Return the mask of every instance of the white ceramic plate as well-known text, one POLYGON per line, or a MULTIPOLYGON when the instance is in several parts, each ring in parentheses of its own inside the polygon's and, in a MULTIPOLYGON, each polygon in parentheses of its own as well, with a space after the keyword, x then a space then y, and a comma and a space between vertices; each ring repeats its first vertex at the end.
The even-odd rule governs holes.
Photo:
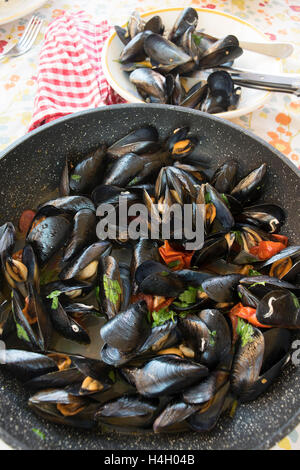
MULTIPOLYGON (((254 26, 238 18, 223 12, 208 9, 196 8, 199 16, 198 29, 203 29, 207 33, 219 37, 223 37, 229 34, 234 34, 242 41, 264 42, 269 42, 268 38, 254 26)), ((117 61, 124 46, 114 32, 108 39, 103 49, 102 60, 102 67, 107 80, 114 90, 127 101, 132 103, 143 102, 135 87, 129 81, 129 74, 123 72, 120 65, 117 61)), ((282 69, 281 60, 252 52, 244 50, 243 55, 234 61, 234 66, 248 69, 254 71, 263 72, 273 74, 280 73, 282 69)), ((238 109, 218 114, 219 117, 230 119, 246 114, 255 110, 263 105, 267 100, 271 93, 265 91, 243 88, 241 98, 238 109)), ((149 12, 140 15, 146 20, 155 15, 160 15, 164 23, 167 30, 170 30, 174 23, 182 8, 168 8, 149 12)), ((197 80, 193 79, 189 79, 189 85, 193 85, 197 80)))
POLYGON ((10 0, 6 1, 4 0, 0 0, 0 25, 8 23, 25 16, 29 14, 42 6, 47 0, 10 0))

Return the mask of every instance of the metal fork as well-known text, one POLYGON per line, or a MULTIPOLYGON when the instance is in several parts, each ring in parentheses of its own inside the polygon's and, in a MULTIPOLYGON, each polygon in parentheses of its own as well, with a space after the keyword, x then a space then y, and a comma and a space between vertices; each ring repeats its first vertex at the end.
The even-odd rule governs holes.
POLYGON ((0 58, 9 57, 15 57, 24 54, 31 49, 35 41, 43 23, 43 19, 42 19, 37 16, 33 16, 28 23, 23 34, 22 35, 17 44, 14 45, 8 50, 1 55, 0 54, 0 58))

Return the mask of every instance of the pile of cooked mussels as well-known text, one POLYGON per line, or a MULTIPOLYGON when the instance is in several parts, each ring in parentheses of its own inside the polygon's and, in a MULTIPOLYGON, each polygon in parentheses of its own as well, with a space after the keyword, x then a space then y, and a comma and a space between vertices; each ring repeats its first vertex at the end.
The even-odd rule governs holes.
POLYGON ((194 430, 200 432, 210 431, 224 412, 233 416, 239 403, 254 400, 271 386, 289 361, 293 331, 300 328, 300 246, 291 246, 287 237, 279 233, 285 221, 285 210, 272 202, 259 202, 266 183, 267 167, 265 163, 245 175, 240 175, 237 160, 227 159, 219 168, 209 167, 198 140, 187 127, 175 129, 166 139, 160 138, 155 127, 143 127, 133 131, 108 147, 101 145, 75 162, 66 161, 62 173, 57 197, 41 204, 36 209, 23 212, 16 227, 9 221, 0 228, 1 282, 0 320, 1 336, 7 347, 1 354, 1 369, 16 376, 30 392, 29 405, 37 414, 51 421, 84 428, 99 427, 127 432, 147 429, 159 432, 194 430), (186 250, 186 239, 151 238, 129 239, 123 231, 116 240, 96 238, 96 225, 100 220, 95 211, 100 204, 109 203, 117 210, 125 199, 129 207, 138 201, 153 211, 159 222, 173 203, 199 205, 204 209, 205 244, 198 250, 186 250), (92 328, 87 327, 91 318, 94 322, 92 328))
POLYGON ((218 39, 205 33, 201 30, 197 30, 198 20, 198 13, 194 8, 188 7, 181 12, 170 32, 165 34, 165 27, 160 16, 154 16, 146 22, 141 17, 137 10, 132 13, 125 28, 115 26, 116 33, 125 46, 119 58, 122 70, 129 73, 129 78, 145 102, 170 104, 193 108, 212 114, 233 110, 237 108, 241 95, 241 87, 235 87, 230 74, 222 70, 218 70, 209 74, 207 78, 200 80, 197 76, 201 70, 212 69, 221 66, 232 66, 234 60, 240 56, 243 51, 236 36, 231 35, 218 39), (186 77, 192 77, 195 83, 190 87, 186 77))

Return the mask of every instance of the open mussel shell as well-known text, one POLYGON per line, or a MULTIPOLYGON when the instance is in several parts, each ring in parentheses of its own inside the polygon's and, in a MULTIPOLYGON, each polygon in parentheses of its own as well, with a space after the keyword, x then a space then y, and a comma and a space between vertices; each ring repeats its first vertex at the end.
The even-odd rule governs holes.
POLYGON ((131 352, 124 352, 119 350, 119 349, 109 345, 110 344, 104 344, 100 352, 100 356, 102 361, 111 366, 118 367, 120 367, 130 361, 134 358, 136 357, 137 353, 135 350, 131 352))
POLYGON ((47 303, 47 307, 50 318, 54 329, 63 337, 70 340, 83 344, 90 344, 90 338, 86 330, 76 321, 66 313, 61 303, 57 299, 57 305, 53 305, 53 301, 49 300, 47 303))
POLYGON ((152 34, 150 31, 142 31, 137 34, 131 39, 129 43, 127 43, 122 52, 120 56, 120 63, 133 62, 137 62, 142 61, 146 58, 146 54, 144 48, 145 39, 152 34))
POLYGON ((266 325, 283 328, 298 329, 300 328, 300 302, 296 295, 288 290, 284 289, 272 290, 265 295, 260 301, 257 308, 256 313, 257 320, 263 324, 266 325))
POLYGON ((162 35, 164 31, 164 25, 160 16, 159 15, 155 15, 146 22, 144 27, 144 31, 150 31, 154 33, 162 35))
POLYGON ((252 201, 258 198, 264 185, 264 180, 266 175, 267 167, 266 163, 264 163, 259 167, 252 171, 237 184, 232 190, 230 194, 241 202, 252 201))
POLYGON ((1 360, 0 363, 1 367, 10 372, 19 379, 26 382, 40 376, 57 371, 58 369, 54 360, 44 355, 38 353, 21 350, 8 349, 0 351, 0 356, 1 360))
POLYGON ((95 212, 95 207, 93 203, 88 197, 82 196, 77 195, 75 196, 67 196, 48 201, 44 204, 39 207, 39 211, 45 207, 51 206, 63 212, 69 213, 75 215, 79 210, 84 209, 89 209, 95 212))
POLYGON ((267 260, 262 263, 258 265, 258 269, 270 268, 269 274, 273 276, 279 277, 283 281, 293 282, 300 271, 300 246, 289 246, 267 260))
POLYGON ((111 158, 115 159, 128 153, 142 154, 150 152, 157 149, 158 138, 158 131, 153 127, 149 126, 147 127, 143 127, 133 131, 128 134, 112 144, 107 151, 107 155, 111 158))
POLYGON ((222 412, 226 398, 229 392, 230 385, 228 381, 219 390, 214 397, 197 412, 191 415, 187 420, 188 424, 194 431, 201 432, 207 432, 213 429, 217 423, 222 412))
POLYGON ((208 92, 206 97, 202 104, 201 109, 203 111, 214 114, 230 110, 236 109, 241 95, 241 89, 239 88, 234 89, 234 83, 231 77, 227 72, 223 71, 218 71, 210 74, 207 80, 208 92))
POLYGON ((59 371, 50 372, 36 377, 26 382, 26 387, 32 390, 43 390, 49 388, 64 388, 70 386, 74 384, 81 384, 85 377, 77 368, 71 366, 71 368, 59 371))
POLYGON ((230 230, 234 226, 235 222, 233 217, 229 209, 224 200, 214 188, 208 183, 205 184, 206 193, 209 195, 209 199, 214 206, 216 210, 216 217, 224 229, 225 230, 230 230))
POLYGON ((30 323, 27 317, 24 313, 25 303, 18 291, 15 289, 13 289, 13 294, 12 307, 13 315, 16 326, 17 335, 20 340, 25 342, 32 350, 37 351, 44 350, 43 338, 38 335, 38 333, 30 323))
POLYGON ((231 373, 231 392, 237 397, 241 399, 248 394, 249 391, 257 380, 259 376, 263 360, 265 346, 264 335, 256 328, 254 328, 254 333, 249 341, 244 346, 240 340, 233 360, 233 363, 231 373))
POLYGON ((201 356, 201 363, 211 369, 215 368, 220 363, 230 363, 231 357, 231 347, 232 343, 231 332, 225 317, 216 309, 205 309, 200 312, 198 316, 205 323, 209 330, 210 334, 210 339, 206 347, 201 356))
POLYGON ((210 375, 204 378, 197 384, 192 386, 183 392, 182 396, 185 403, 193 405, 200 405, 207 402, 213 398, 216 392, 217 388, 217 376, 215 372, 212 372, 210 375))
POLYGON ((42 295, 45 297, 49 296, 52 293, 56 291, 58 295, 63 295, 62 303, 65 305, 69 303, 70 298, 72 299, 77 297, 81 297, 82 295, 87 293, 91 290, 92 286, 91 282, 82 281, 74 279, 68 279, 70 280, 59 281, 61 280, 51 282, 46 284, 42 286, 41 291, 42 295))
POLYGON ((99 421, 104 423, 122 427, 137 427, 142 428, 149 427, 153 422, 158 409, 159 401, 156 399, 149 399, 136 395, 132 395, 128 396, 124 396, 108 403, 104 404, 97 412, 96 417, 99 421))
POLYGON ((137 202, 138 198, 136 194, 129 192, 127 189, 112 185, 99 185, 93 190, 92 194, 92 198, 94 202, 97 207, 101 204, 111 204, 117 206, 120 204, 121 200, 126 202, 129 205, 135 202, 137 202))
POLYGON ((228 193, 233 189, 235 181, 237 170, 237 160, 229 159, 219 167, 217 169, 214 174, 212 178, 211 183, 214 187, 219 193, 228 193))
POLYGON ((131 305, 126 311, 120 313, 110 320, 101 328, 100 333, 103 340, 110 346, 117 349, 122 352, 129 353, 137 349, 144 343, 150 332, 150 326, 147 320, 147 315, 148 311, 146 301, 141 301, 131 305))
POLYGON ((121 280, 120 271, 118 263, 113 256, 106 256, 100 260, 98 275, 99 296, 101 312, 109 319, 110 319, 116 316, 120 310, 123 300, 123 284, 121 280))
POLYGON ((157 242, 153 240, 141 238, 135 244, 133 252, 132 265, 131 267, 133 275, 137 269, 143 262, 152 260, 158 262, 159 262, 160 256, 159 258, 158 246, 157 242))
POLYGON ((299 287, 293 284, 278 278, 272 276, 262 275, 257 276, 252 276, 244 277, 240 279, 240 283, 245 286, 260 297, 261 297, 267 293, 271 290, 283 289, 287 289, 297 293, 299 293, 299 287))
POLYGON ((48 262, 55 253, 65 244, 69 237, 71 230, 71 224, 69 219, 62 214, 60 215, 45 217, 42 216, 40 220, 35 220, 35 224, 31 228, 26 238, 26 243, 31 245, 41 266, 48 262))
POLYGON ((283 224, 285 220, 285 214, 282 208, 274 204, 261 203, 263 204, 257 204, 254 206, 244 208, 242 213, 238 216, 237 221, 247 223, 256 226, 269 233, 277 233, 283 224))
POLYGON ((185 53, 185 52, 170 41, 157 34, 151 34, 146 37, 144 44, 144 49, 146 53, 155 64, 160 67, 166 67, 169 71, 180 65, 183 65, 191 60, 190 56, 185 53))
POLYGON ((177 320, 175 319, 173 320, 169 320, 161 325, 152 328, 151 332, 146 340, 139 349, 138 353, 140 354, 149 353, 153 352, 154 353, 164 349, 172 347, 180 341, 180 333, 177 327, 177 320))
POLYGON ((127 29, 121 27, 117 25, 114 26, 117 35, 121 41, 125 46, 129 43, 131 39, 127 30, 127 29))
POLYGON ((203 84, 203 82, 199 82, 193 86, 188 92, 181 102, 180 101, 180 106, 188 107, 190 108, 199 109, 201 106, 207 95, 208 89, 208 88, 207 84, 203 84))
POLYGON ((171 395, 178 392, 199 380, 208 374, 208 369, 204 366, 180 357, 173 355, 162 355, 150 360, 142 369, 132 368, 124 368, 123 372, 128 380, 136 386, 138 392, 142 395, 148 397, 155 397, 163 395, 171 395))
POLYGON ((245 286, 239 285, 237 287, 237 293, 241 300, 241 302, 244 306, 254 308, 256 309, 259 303, 259 298, 256 296, 248 289, 245 286))
POLYGON ((99 259, 109 253, 111 249, 111 245, 109 241, 99 241, 94 243, 86 248, 75 258, 74 258, 67 263, 62 270, 59 275, 61 280, 68 280, 73 278, 77 278, 80 280, 88 280, 93 278, 97 274, 99 259))
POLYGON ((154 261, 149 260, 141 264, 137 269, 135 273, 135 280, 139 288, 139 291, 146 294, 168 297, 177 297, 184 289, 184 282, 173 272, 170 269, 163 265, 154 261))
POLYGON ((188 346, 192 348, 195 353, 196 357, 199 359, 204 351, 205 351, 211 339, 210 335, 210 331, 207 326, 197 315, 193 314, 188 314, 183 318, 179 318, 178 327, 184 338, 188 346))
POLYGON ((14 225, 10 222, 7 223, 0 227, 1 230, 0 235, 0 254, 3 265, 5 263, 4 262, 7 257, 12 255, 15 242, 16 234, 14 225))
POLYGON ((159 433, 166 429, 167 431, 169 427, 182 422, 194 413, 199 410, 200 406, 198 405, 194 405, 188 404, 180 400, 174 400, 173 402, 169 403, 159 416, 158 416, 153 424, 153 429, 155 433, 159 433))
POLYGON ((259 378, 257 380, 252 386, 246 395, 243 396, 242 400, 243 402, 252 401, 262 394, 266 392, 269 387, 273 384, 280 374, 283 368, 288 362, 290 358, 290 350, 292 339, 291 331, 281 328, 273 328, 264 332, 264 337, 265 347, 262 365, 259 378))
POLYGON ((238 40, 234 35, 229 35, 213 43, 201 56, 198 61, 198 66, 201 68, 209 68, 218 66, 235 59, 242 55, 243 51, 239 46, 238 40))
POLYGON ((240 274, 230 274, 222 276, 211 277, 207 279, 202 283, 202 287, 204 291, 208 296, 208 297, 216 302, 231 302, 235 300, 236 296, 236 288, 239 282, 242 277, 240 274))
POLYGON ((169 34, 168 39, 176 44, 180 40, 188 28, 193 27, 194 30, 197 26, 198 20, 198 14, 195 9, 191 7, 187 7, 179 14, 173 27, 169 34))
POLYGON ((133 181, 136 176, 143 170, 145 164, 145 160, 141 157, 133 153, 129 153, 114 161, 112 164, 106 171, 103 180, 103 184, 108 185, 113 185, 121 187, 126 187, 129 183, 133 181))
POLYGON ((31 409, 40 416, 55 423, 63 424, 88 429, 95 427, 96 423, 94 417, 96 412, 99 407, 98 403, 92 403, 87 399, 70 395, 65 390, 59 389, 49 389, 40 391, 30 398, 28 403, 31 409))
POLYGON ((197 266, 199 267, 209 261, 212 261, 224 256, 228 252, 228 248, 226 240, 223 234, 206 240, 204 241, 203 247, 199 250, 195 251, 192 261, 192 266, 197 266))
POLYGON ((136 87, 138 91, 145 101, 150 102, 167 103, 166 80, 164 76, 157 72, 148 68, 140 68, 131 72, 129 79, 136 87))
POLYGON ((141 17, 139 12, 135 10, 131 14, 128 20, 127 27, 128 33, 131 39, 132 39, 138 34, 144 30, 144 26, 145 26, 144 22, 141 17))
POLYGON ((70 187, 73 192, 79 194, 89 194, 97 184, 101 175, 101 171, 103 167, 104 160, 106 153, 106 147, 103 145, 96 150, 90 154, 84 159, 75 166, 70 176, 70 187))
POLYGON ((77 255, 84 247, 91 245, 95 241, 96 237, 96 217, 94 212, 88 209, 82 209, 75 214, 73 222, 73 227, 70 239, 68 244, 64 251, 63 261, 65 262, 69 261, 72 257, 77 255))

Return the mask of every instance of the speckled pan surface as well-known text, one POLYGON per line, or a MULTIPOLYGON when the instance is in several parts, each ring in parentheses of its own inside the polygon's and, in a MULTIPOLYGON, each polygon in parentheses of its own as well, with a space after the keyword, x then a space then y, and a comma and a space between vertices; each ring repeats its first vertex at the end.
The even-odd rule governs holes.
MULTIPOLYGON (((239 160, 240 173, 244 174, 265 161, 269 166, 268 181, 265 199, 282 204, 287 212, 287 227, 283 229, 293 242, 299 241, 300 224, 299 211, 300 173, 285 157, 264 142, 243 129, 214 117, 195 111, 170 106, 133 104, 112 106, 83 112, 58 120, 22 138, 0 155, 0 225, 8 220, 16 221, 22 210, 33 207, 46 200, 48 195, 57 187, 65 155, 80 156, 101 142, 111 143, 132 130, 146 124, 156 126, 162 138, 177 127, 188 125, 201 140, 202 151, 214 168, 227 159, 234 157, 239 160)), ((234 419, 223 417, 214 431, 204 435, 194 433, 182 434, 144 435, 104 434, 97 432, 78 431, 49 423, 35 416, 26 406, 28 396, 20 384, 6 374, 0 371, 0 437, 14 448, 41 449, 148 449, 158 450, 167 449, 261 449, 269 448, 291 431, 300 422, 300 367, 289 366, 269 392, 253 403, 240 406, 234 419), (32 429, 37 429, 45 433, 45 440, 38 437, 32 429)))

